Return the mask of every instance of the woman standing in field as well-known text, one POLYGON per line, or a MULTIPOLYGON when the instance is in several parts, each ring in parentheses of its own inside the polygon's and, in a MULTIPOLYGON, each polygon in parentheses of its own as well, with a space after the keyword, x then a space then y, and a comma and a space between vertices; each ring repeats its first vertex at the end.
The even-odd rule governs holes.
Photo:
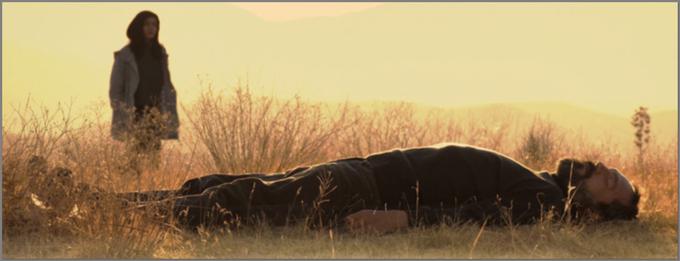
POLYGON ((113 139, 127 142, 131 155, 133 167, 137 167, 136 157, 140 155, 148 157, 154 167, 158 166, 161 147, 161 139, 178 139, 178 129, 179 123, 176 105, 176 92, 171 82, 168 64, 168 56, 166 50, 158 41, 158 35, 160 24, 158 16, 151 11, 142 11, 136 15, 127 29, 128 44, 120 50, 114 53, 114 63, 111 75, 109 95, 111 104, 113 110, 111 132, 113 139))

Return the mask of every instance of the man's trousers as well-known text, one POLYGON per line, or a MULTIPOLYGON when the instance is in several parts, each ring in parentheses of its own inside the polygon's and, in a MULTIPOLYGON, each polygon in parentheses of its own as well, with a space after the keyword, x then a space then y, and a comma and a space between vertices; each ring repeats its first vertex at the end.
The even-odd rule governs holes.
POLYGON ((363 209, 378 209, 382 204, 376 184, 373 171, 368 161, 360 158, 350 158, 307 167, 302 167, 282 173, 271 174, 211 175, 190 180, 185 183, 180 190, 176 192, 177 196, 174 201, 173 215, 182 227, 193 229, 201 225, 207 226, 249 224, 255 222, 264 222, 275 225, 286 225, 302 221, 315 226, 337 225, 344 216, 363 209))

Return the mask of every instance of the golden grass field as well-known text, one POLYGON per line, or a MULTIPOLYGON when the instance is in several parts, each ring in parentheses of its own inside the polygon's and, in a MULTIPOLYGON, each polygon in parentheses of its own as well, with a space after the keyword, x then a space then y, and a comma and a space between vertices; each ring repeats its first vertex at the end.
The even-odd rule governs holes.
MULTIPOLYGON (((371 107, 348 103, 342 104, 314 103, 301 98, 283 99, 253 95, 246 86, 227 93, 206 90, 197 102, 182 108, 180 141, 164 142, 160 167, 136 172, 125 164, 134 156, 127 153, 124 144, 112 140, 109 133, 108 103, 102 103, 85 112, 74 113, 65 108, 55 111, 39 110, 29 103, 4 113, 2 146, 3 206, 3 258, 661 258, 678 259, 677 225, 678 201, 677 138, 667 143, 651 143, 645 153, 643 164, 638 161, 638 151, 622 148, 604 137, 590 138, 559 128, 551 121, 537 118, 527 125, 519 125, 501 111, 485 116, 461 118, 444 109, 424 109, 408 103, 389 103, 371 107), (511 156, 533 168, 552 170, 559 157, 571 156, 602 161, 619 169, 641 188, 641 213, 637 221, 594 224, 561 224, 547 222, 526 226, 485 227, 475 224, 409 229, 384 235, 366 233, 358 234, 299 226, 273 228, 265 226, 245 227, 236 230, 201 231, 197 234, 177 230, 172 224, 159 223, 142 210, 126 210, 104 203, 92 209, 82 207, 79 212, 37 206, 30 195, 37 193, 59 193, 46 177, 29 177, 26 161, 33 155, 45 155, 50 166, 65 166, 73 170, 75 180, 116 192, 178 188, 186 179, 212 173, 272 172, 343 157, 360 156, 392 148, 438 144, 442 142, 460 142, 493 149, 511 156)), ((632 144, 634 128, 630 128, 632 144)))

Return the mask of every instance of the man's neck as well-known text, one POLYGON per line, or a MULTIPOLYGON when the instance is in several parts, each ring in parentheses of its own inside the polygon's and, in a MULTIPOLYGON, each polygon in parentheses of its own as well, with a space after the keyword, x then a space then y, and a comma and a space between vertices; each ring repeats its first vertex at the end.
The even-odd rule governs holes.
POLYGON ((567 176, 562 175, 558 173, 550 173, 546 171, 538 173, 540 176, 547 181, 557 186, 562 192, 563 197, 565 198, 567 197, 568 185, 569 177, 567 176))

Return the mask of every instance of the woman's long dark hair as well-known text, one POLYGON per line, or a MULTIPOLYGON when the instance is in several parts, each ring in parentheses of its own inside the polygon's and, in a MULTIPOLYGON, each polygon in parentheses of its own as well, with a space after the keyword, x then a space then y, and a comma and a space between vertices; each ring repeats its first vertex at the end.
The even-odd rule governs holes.
POLYGON ((138 13, 129 25, 127 29, 127 36, 130 41, 130 47, 134 54, 136 59, 140 59, 143 55, 146 49, 146 44, 145 37, 143 32, 143 28, 145 20, 150 17, 154 17, 158 22, 158 29, 156 34, 154 38, 152 39, 150 48, 149 49, 153 58, 158 60, 161 59, 162 53, 162 45, 158 42, 158 37, 160 30, 160 20, 156 14, 150 11, 142 11, 138 13))

